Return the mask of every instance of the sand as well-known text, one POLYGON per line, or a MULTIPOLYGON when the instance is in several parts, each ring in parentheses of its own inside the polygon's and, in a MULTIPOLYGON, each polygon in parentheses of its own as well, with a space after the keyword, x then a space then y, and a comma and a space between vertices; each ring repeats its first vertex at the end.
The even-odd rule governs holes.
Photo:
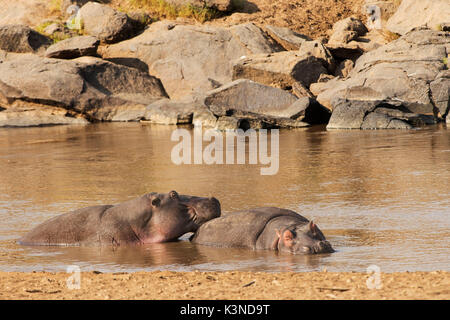
POLYGON ((16 272, 0 272, 0 299, 138 299, 179 300, 248 299, 255 300, 264 299, 275 300, 346 299, 450 299, 450 271, 421 272, 382 273, 379 277, 381 288, 375 289, 376 281, 372 274, 347 272, 269 273, 257 272, 183 272, 155 271, 154 272, 114 273, 82 272, 80 276, 80 288, 68 289, 67 281, 76 286, 76 282, 70 282, 72 274, 62 273, 34 272, 30 273, 16 272), (368 288, 367 280, 372 288, 368 288))

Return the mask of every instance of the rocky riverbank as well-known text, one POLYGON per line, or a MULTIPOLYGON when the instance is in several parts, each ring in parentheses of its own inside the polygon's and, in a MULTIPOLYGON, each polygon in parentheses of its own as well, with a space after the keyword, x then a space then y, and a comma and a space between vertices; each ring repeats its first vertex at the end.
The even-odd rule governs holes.
POLYGON ((230 272, 183 272, 153 271, 155 272, 113 273, 85 272, 80 274, 79 289, 68 289, 67 280, 74 274, 41 272, 26 273, 16 272, 0 272, 0 299, 118 299, 146 299, 171 300, 186 299, 190 300, 239 299, 266 300, 332 300, 397 299, 401 300, 412 299, 449 300, 450 273, 444 271, 380 273, 378 281, 366 273, 346 272, 271 273, 234 271, 230 272))
MULTIPOLYGON (((351 15, 335 22, 330 30, 310 31, 306 34, 298 33, 299 25, 317 25, 310 19, 300 15, 293 28, 286 27, 286 17, 261 23, 261 10, 275 18, 288 9, 296 11, 303 1, 275 1, 271 8, 265 1, 209 1, 203 9, 218 13, 211 21, 202 24, 187 18, 152 22, 150 1, 113 1, 108 4, 83 1, 61 1, 51 10, 57 21, 30 22, 21 15, 28 8, 39 4, 39 0, 19 1, 24 10, 4 6, 0 29, 0 126, 27 126, 65 124, 83 124, 99 121, 146 121, 163 124, 191 124, 220 129, 251 128, 303 127, 313 124, 328 124, 328 129, 408 129, 450 120, 449 111, 450 71, 447 66, 450 48, 450 4, 446 1, 435 1, 424 7, 420 1, 406 0, 400 2, 351 1, 352 10, 333 8, 332 12, 342 12, 351 15), (362 21, 363 12, 369 12, 367 21, 362 21), (73 15, 62 23, 68 12, 73 15), (130 2, 137 11, 130 11, 130 2)), ((197 8, 198 4, 189 0, 166 3, 166 8, 197 8)))

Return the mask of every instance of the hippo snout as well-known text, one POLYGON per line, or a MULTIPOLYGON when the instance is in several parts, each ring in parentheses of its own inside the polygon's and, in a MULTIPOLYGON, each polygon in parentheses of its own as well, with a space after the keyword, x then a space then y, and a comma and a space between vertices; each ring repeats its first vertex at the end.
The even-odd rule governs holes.
POLYGON ((314 247, 314 253, 330 253, 335 252, 330 243, 326 240, 321 240, 323 241, 319 241, 314 247))

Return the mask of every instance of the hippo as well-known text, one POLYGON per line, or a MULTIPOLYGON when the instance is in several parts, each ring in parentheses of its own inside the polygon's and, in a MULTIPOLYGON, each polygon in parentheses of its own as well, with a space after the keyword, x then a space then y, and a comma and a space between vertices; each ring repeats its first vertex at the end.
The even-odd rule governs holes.
POLYGON ((37 226, 19 240, 19 244, 28 245, 77 245, 81 246, 88 245, 134 245, 172 241, 187 233, 196 231, 202 224, 211 219, 219 217, 221 213, 220 204, 216 198, 207 198, 184 195, 180 195, 175 191, 171 191, 167 194, 149 193, 117 205, 100 205, 83 208, 57 216, 37 226))
POLYGON ((263 249, 289 253, 294 254, 306 254, 329 253, 334 252, 334 250, 321 231, 314 222, 307 219, 294 211, 273 207, 263 207, 232 213, 209 221, 201 226, 190 239, 191 243, 221 247, 234 247, 247 248, 255 250, 263 249))

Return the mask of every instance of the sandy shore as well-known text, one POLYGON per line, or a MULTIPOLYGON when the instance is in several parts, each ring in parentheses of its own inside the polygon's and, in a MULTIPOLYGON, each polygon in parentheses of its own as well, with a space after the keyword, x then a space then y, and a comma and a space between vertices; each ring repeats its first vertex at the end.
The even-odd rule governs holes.
POLYGON ((162 299, 193 299, 197 300, 222 299, 291 299, 297 300, 312 299, 450 299, 450 272, 439 271, 431 272, 418 272, 384 273, 380 274, 381 289, 369 289, 367 285, 370 274, 347 272, 339 273, 325 272, 291 273, 233 272, 178 272, 156 271, 155 272, 113 273, 84 272, 80 274, 80 289, 71 289, 67 288, 67 280, 72 274, 40 272, 27 273, 17 272, 0 272, 0 299, 162 299))

